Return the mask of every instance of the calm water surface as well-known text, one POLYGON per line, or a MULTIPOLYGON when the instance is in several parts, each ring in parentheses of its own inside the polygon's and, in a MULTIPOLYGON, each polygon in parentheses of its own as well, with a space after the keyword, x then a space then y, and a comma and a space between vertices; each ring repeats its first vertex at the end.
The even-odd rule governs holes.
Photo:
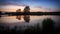
POLYGON ((33 25, 37 23, 40 23, 41 28, 42 26, 42 22, 43 20, 48 18, 52 19, 55 23, 54 26, 56 27, 60 26, 60 16, 50 15, 37 16, 25 15, 26 16, 22 15, 20 16, 4 16, 0 17, 0 23, 6 23, 6 24, 11 26, 14 25, 18 25, 16 26, 23 25, 33 25))

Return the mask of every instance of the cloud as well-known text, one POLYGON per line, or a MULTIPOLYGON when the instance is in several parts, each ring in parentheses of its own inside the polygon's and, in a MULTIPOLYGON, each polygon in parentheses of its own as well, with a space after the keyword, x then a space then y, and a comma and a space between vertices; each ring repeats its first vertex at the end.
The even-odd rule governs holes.
POLYGON ((21 6, 25 6, 25 4, 20 1, 22 0, 14 0, 16 1, 12 0, 0 0, 0 5, 16 5, 21 6))

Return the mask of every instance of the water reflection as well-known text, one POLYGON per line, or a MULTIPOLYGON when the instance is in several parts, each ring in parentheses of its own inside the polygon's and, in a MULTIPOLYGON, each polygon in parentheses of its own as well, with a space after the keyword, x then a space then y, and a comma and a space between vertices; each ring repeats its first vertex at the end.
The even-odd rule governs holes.
POLYGON ((21 16, 16 16, 16 19, 21 20, 21 16))
MULTIPOLYGON (((43 16, 45 15, 41 16, 37 16, 27 15, 20 15, 16 16, 4 16, 0 17, 0 23, 10 23, 11 25, 11 23, 24 24, 28 23, 32 25, 36 23, 43 23, 42 22, 43 20, 47 18, 51 18, 56 24, 54 25, 59 26, 60 24, 60 16, 55 16, 49 15, 43 16)), ((43 24, 41 24, 41 25, 42 25, 43 24)))
MULTIPOLYGON (((59 18, 60 18, 60 16, 31 16, 31 15, 6 16, 6 17, 1 17, 1 19, 0 20, 1 22, 4 22, 4 24, 3 24, 4 26, 2 26, 2 27, 5 27, 6 28, 6 30, 9 29, 10 31, 13 31, 13 30, 15 31, 15 30, 18 31, 18 30, 21 31, 20 28, 23 30, 24 28, 26 28, 26 26, 34 26, 34 28, 30 27, 31 28, 31 30, 33 29, 33 31, 35 31, 34 28, 36 28, 37 27, 37 30, 36 31, 39 31, 39 30, 44 32, 53 32, 55 29, 60 27, 60 24, 58 23, 58 18, 60 20, 59 18), (20 20, 22 20, 22 17, 24 20, 25 21, 24 23, 23 22, 21 23, 21 21, 20 20), (47 18, 46 20, 45 18, 47 18), (18 23, 18 21, 20 22, 18 23), (5 24, 5 22, 7 23, 5 24), (26 24, 25 22, 27 22, 26 24), (27 23, 29 23, 28 25, 27 23), (9 27, 7 27, 8 25, 9 27), (16 20, 16 19, 18 19, 16 20), (19 20, 17 21, 17 20, 19 20), (11 23, 11 22, 13 22, 11 23), (36 24, 38 24, 36 25, 36 24), (6 21, 7 21, 7 22, 6 21), (10 23, 9 23, 10 22, 10 23), (6 27, 5 26, 6 26, 6 27), (39 28, 40 28, 40 29, 39 28)), ((0 29, 0 30, 3 30, 4 31, 3 28, 0 29)), ((29 32, 30 30, 28 30, 29 32)), ((27 30, 24 30, 27 31, 27 30)), ((28 27, 27 28, 28 29, 28 27)), ((60 22, 60 21, 59 21, 60 22)), ((1 23, 0 23, 1 24, 1 23)), ((0 26, 1 27, 1 26, 0 26)))
MULTIPOLYGON (((24 21, 29 23, 30 20, 30 16, 28 15, 24 15, 23 17, 24 21)), ((20 16, 16 16, 16 19, 21 20, 21 16, 19 15, 20 16)))
POLYGON ((26 15, 22 18, 24 18, 25 22, 29 22, 30 20, 30 16, 28 15, 26 15))

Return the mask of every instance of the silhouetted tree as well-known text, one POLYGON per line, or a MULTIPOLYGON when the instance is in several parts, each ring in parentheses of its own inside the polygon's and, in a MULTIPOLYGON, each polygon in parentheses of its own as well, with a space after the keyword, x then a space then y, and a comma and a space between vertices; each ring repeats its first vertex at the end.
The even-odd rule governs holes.
POLYGON ((16 12, 21 12, 21 9, 17 9, 16 12))
POLYGON ((54 21, 52 19, 48 18, 46 19, 44 19, 42 23, 43 23, 43 32, 53 32, 54 31, 54 27, 53 24, 54 26, 54 21))
POLYGON ((24 8, 24 12, 30 12, 30 10, 29 6, 27 6, 24 8))
POLYGON ((29 6, 26 6, 24 9, 24 14, 29 14, 30 10, 29 6))

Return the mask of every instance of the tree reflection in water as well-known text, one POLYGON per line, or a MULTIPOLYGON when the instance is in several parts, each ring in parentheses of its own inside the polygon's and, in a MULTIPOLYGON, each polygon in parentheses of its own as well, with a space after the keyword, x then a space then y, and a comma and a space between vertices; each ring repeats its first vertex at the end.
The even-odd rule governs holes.
POLYGON ((21 16, 16 16, 16 19, 21 20, 21 16))
POLYGON ((30 20, 30 16, 28 15, 24 15, 24 17, 23 17, 25 21, 25 22, 29 22, 30 20))
MULTIPOLYGON (((30 16, 28 15, 24 15, 23 20, 24 18, 24 21, 29 23, 30 19, 30 16)), ((21 16, 16 16, 16 19, 21 20, 21 16)))

